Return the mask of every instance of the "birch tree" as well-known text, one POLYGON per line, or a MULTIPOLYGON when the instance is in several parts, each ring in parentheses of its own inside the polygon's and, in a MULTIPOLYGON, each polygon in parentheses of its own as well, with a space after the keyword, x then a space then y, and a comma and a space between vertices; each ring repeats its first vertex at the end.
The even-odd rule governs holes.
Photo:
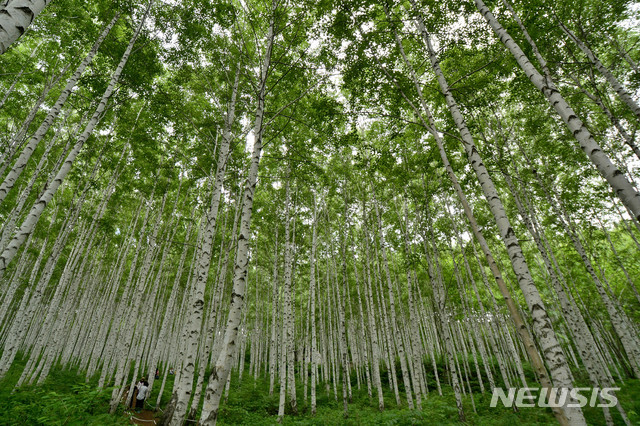
POLYGON ((7 0, 0 10, 0 54, 5 53, 10 46, 26 31, 33 21, 44 9, 52 0, 7 0))

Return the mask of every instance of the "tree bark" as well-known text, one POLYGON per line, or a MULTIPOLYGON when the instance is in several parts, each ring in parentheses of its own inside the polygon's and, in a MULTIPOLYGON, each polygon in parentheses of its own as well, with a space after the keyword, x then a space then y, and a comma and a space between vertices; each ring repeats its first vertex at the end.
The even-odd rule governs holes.
MULTIPOLYGON (((2 203, 24 169, 33 152, 57 117, 68 98, 71 94, 84 71, 96 54, 102 43, 119 18, 120 14, 116 13, 114 17, 104 29, 83 61, 79 64, 74 73, 69 79, 65 87, 52 107, 43 122, 32 136, 24 147, 20 155, 0 186, 0 204, 2 203)), ((21 2, 27 2, 30 0, 21 0, 21 2)), ((4 15, 0 13, 0 16, 4 15)))
POLYGON ((0 10, 0 54, 4 54, 15 41, 24 33, 34 20, 52 0, 8 0, 0 10))
POLYGON ((262 150, 263 124, 266 86, 275 36, 275 13, 278 3, 274 2, 272 6, 266 49, 260 71, 258 102, 254 124, 254 141, 249 172, 244 189, 242 207, 241 222, 235 264, 231 305, 225 330, 223 346, 210 377, 206 392, 200 423, 204 425, 215 425, 220 401, 226 380, 229 374, 236 346, 236 342, 244 301, 248 263, 249 241, 251 237, 251 222, 253 207, 253 202, 257 181, 259 164, 262 150))
POLYGON ((542 75, 533 65, 522 50, 489 10, 482 0, 474 0, 477 7, 481 14, 493 29, 503 44, 507 47, 529 79, 543 94, 549 103, 556 111, 578 142, 580 147, 594 164, 600 173, 607 181, 621 201, 630 209, 636 221, 640 221, 640 195, 625 176, 612 162, 595 140, 590 132, 560 93, 551 79, 542 75))

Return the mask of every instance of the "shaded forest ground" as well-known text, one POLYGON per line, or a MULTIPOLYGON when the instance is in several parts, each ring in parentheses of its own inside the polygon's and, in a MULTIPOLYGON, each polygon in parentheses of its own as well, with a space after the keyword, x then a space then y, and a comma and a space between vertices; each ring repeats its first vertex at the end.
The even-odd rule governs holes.
MULTIPOLYGON (((87 382, 75 371, 54 369, 42 385, 24 387, 12 393, 13 387, 20 375, 24 361, 15 362, 5 379, 0 382, 0 425, 121 425, 132 424, 127 411, 122 404, 114 416, 107 414, 111 389, 96 390, 97 379, 87 382)), ((385 386, 385 412, 377 411, 377 399, 369 400, 365 383, 359 391, 353 376, 353 399, 349 406, 349 418, 343 418, 342 393, 339 386, 337 401, 332 386, 327 394, 324 383, 317 387, 317 415, 311 416, 309 403, 303 400, 303 383, 297 383, 298 397, 298 415, 286 414, 284 424, 311 425, 341 424, 354 425, 378 424, 389 425, 459 424, 453 391, 449 386, 443 383, 443 395, 439 396, 430 376, 431 394, 422 402, 423 412, 396 407, 393 392, 385 386)), ((269 379, 265 376, 257 380, 245 372, 241 383, 237 382, 237 374, 233 374, 228 399, 220 409, 219 424, 272 425, 276 423, 279 399, 277 382, 274 395, 268 395, 269 379)), ((512 425, 557 424, 550 410, 543 408, 524 408, 515 413, 510 409, 501 406, 490 408, 491 392, 481 393, 477 382, 472 379, 471 383, 476 410, 474 414, 471 396, 465 396, 464 401, 468 424, 479 425, 512 425)), ((626 380, 618 397, 633 424, 640 424, 640 380, 626 380)), ((600 409, 584 407, 585 415, 590 425, 605 425, 600 409)), ((168 376, 161 407, 169 400, 174 376, 168 376)), ((147 402, 155 404, 160 386, 158 381, 147 402)), ((151 418, 153 406, 148 404, 143 416, 133 413, 138 417, 151 418)), ((623 424, 616 412, 612 410, 617 424, 623 424)), ((441 377, 445 377, 443 364, 439 363, 441 377)), ((387 375, 384 371, 383 383, 388 384, 387 375)), ((535 386, 531 380, 530 386, 535 386)))

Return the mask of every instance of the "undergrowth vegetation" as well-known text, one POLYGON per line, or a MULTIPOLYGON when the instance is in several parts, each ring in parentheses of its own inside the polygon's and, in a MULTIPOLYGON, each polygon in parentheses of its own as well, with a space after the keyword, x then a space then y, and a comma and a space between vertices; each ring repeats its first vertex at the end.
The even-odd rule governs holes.
POLYGON ((15 385, 25 365, 24 361, 20 360, 15 362, 5 378, 0 383, 0 425, 26 425, 30 426, 43 425, 111 425, 130 424, 129 419, 123 416, 123 411, 120 407, 115 415, 108 414, 111 389, 107 388, 101 390, 97 388, 95 381, 86 382, 83 376, 72 370, 52 369, 51 373, 42 384, 23 386, 14 390, 15 385))
MULTIPOLYGON (((111 388, 97 389, 95 380, 86 381, 82 375, 73 370, 55 369, 43 384, 27 386, 13 390, 24 366, 24 361, 17 361, 5 379, 0 382, 0 425, 108 425, 131 424, 121 404, 115 415, 108 415, 111 388)), ((343 412, 341 387, 337 387, 337 399, 332 386, 327 389, 323 383, 317 387, 317 414, 311 415, 309 403, 303 400, 304 384, 297 382, 298 398, 298 414, 292 415, 288 408, 282 424, 311 425, 331 425, 335 424, 354 425, 385 425, 460 424, 453 391, 449 386, 443 384, 443 396, 438 395, 434 385, 427 398, 422 401, 422 411, 396 406, 393 392, 386 385, 384 397, 386 409, 382 412, 378 411, 376 398, 370 399, 364 382, 358 390, 353 376, 353 398, 349 406, 349 415, 345 419, 343 412)), ((222 425, 272 425, 277 423, 279 396, 277 391, 269 395, 269 378, 265 376, 255 379, 246 373, 239 383, 237 373, 232 375, 230 391, 220 410, 218 423, 222 425)), ((468 394, 464 397, 467 425, 524 425, 557 424, 549 408, 521 408, 516 412, 499 404, 494 408, 490 408, 491 392, 486 390, 481 394, 477 382, 471 381, 473 400, 468 394)), ((617 396, 633 424, 640 424, 640 380, 626 380, 617 396)), ((606 425, 600 409, 585 407, 584 411, 589 425, 606 425)), ((161 408, 169 401, 174 376, 170 375, 167 380, 160 404, 161 408)), ((147 401, 146 409, 152 410, 157 399, 162 378, 160 378, 147 401)), ((624 424, 614 408, 613 414, 617 424, 624 424)), ((440 377, 445 377, 444 365, 438 362, 440 377)), ((530 376, 531 370, 525 370, 530 376)))

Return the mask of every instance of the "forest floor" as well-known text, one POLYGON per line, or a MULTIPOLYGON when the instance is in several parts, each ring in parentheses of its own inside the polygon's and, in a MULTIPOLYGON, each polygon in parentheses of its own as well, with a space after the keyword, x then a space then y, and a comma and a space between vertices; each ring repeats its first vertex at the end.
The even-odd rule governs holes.
MULTIPOLYGON (((111 389, 98 390, 93 379, 87 383, 83 376, 68 370, 52 369, 50 376, 41 385, 24 387, 13 391, 24 364, 19 360, 0 383, 0 425, 93 425, 97 426, 137 424, 150 425, 161 415, 161 411, 152 411, 158 396, 159 381, 154 388, 142 413, 130 412, 121 404, 115 415, 109 415, 108 411, 111 389), (131 419, 131 415, 141 420, 131 419)), ((431 392, 422 402, 422 411, 407 409, 403 394, 403 406, 397 407, 393 392, 384 387, 385 410, 381 413, 377 408, 377 398, 369 399, 365 384, 358 390, 354 379, 348 417, 344 418, 341 388, 337 388, 337 399, 332 386, 328 391, 323 384, 317 387, 317 412, 315 416, 311 415, 308 400, 304 400, 304 385, 297 382, 298 414, 290 415, 288 406, 283 425, 361 425, 380 424, 387 425, 460 424, 452 389, 444 383, 442 387, 443 395, 439 395, 434 386, 430 387, 431 392)), ((236 374, 232 375, 231 388, 227 399, 221 406, 218 419, 220 425, 276 425, 279 397, 276 384, 274 394, 269 396, 269 378, 264 376, 255 381, 246 371, 240 384, 236 374)), ((490 408, 491 392, 481 393, 472 382, 473 398, 467 393, 463 400, 467 425, 524 425, 557 424, 549 408, 523 408, 517 412, 501 406, 490 408)), ((633 424, 640 424, 640 380, 626 380, 618 394, 619 400, 633 424)), ((600 408, 583 408, 588 425, 606 425, 600 408)), ((160 407, 167 403, 170 397, 174 376, 169 376, 161 400, 160 407)), ((614 409, 615 424, 624 424, 614 409)))
POLYGON ((147 425, 147 426, 155 424, 157 417, 155 412, 151 410, 145 409, 138 413, 134 410, 126 410, 125 413, 129 418, 133 424, 142 425, 147 425))
MULTIPOLYGON (((135 402, 132 401, 130 407, 124 409, 124 414, 130 419, 133 424, 142 425, 147 425, 147 426, 155 424, 158 416, 154 410, 149 409, 150 406, 146 400, 145 403, 145 407, 139 412, 136 411, 135 406, 135 402)), ((121 398, 124 403, 128 397, 128 389, 121 398)), ((134 399, 136 395, 134 392, 134 399)))

